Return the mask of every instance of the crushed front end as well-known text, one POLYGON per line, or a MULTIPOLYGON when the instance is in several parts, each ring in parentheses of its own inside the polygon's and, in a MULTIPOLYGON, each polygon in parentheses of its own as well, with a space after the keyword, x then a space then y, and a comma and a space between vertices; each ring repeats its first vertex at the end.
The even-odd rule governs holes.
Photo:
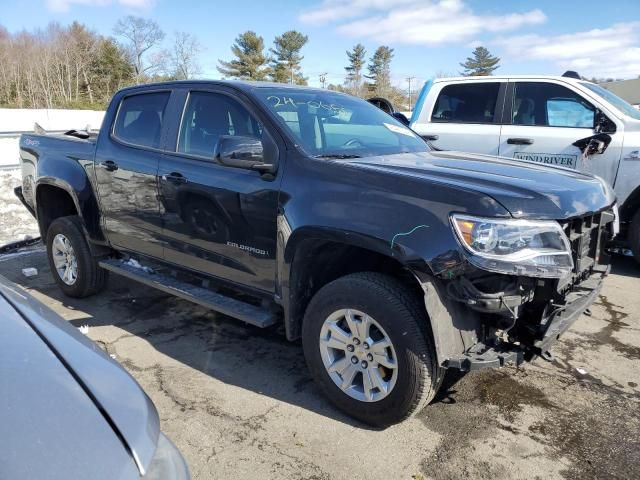
MULTIPOLYGON (((494 252, 514 246, 507 242, 529 242, 528 252, 539 246, 540 253, 535 261, 511 267, 499 255, 487 255, 488 261, 469 261, 463 270, 454 276, 450 275, 425 288, 427 309, 432 317, 437 311, 458 334, 458 338, 444 334, 442 326, 434 325, 434 340, 443 366, 467 371, 487 367, 498 367, 511 362, 517 364, 539 357, 551 359, 550 347, 596 299, 609 269, 609 258, 604 249, 613 234, 614 210, 606 210, 593 214, 557 223, 558 229, 549 222, 543 228, 534 222, 513 233, 513 226, 501 227, 508 241, 500 248, 500 242, 488 238, 494 233, 481 231, 477 234, 480 244, 467 235, 466 227, 477 229, 478 222, 473 225, 465 225, 466 218, 458 220, 461 243, 468 242, 472 247, 469 252, 490 245, 494 252), (570 258, 560 258, 555 252, 556 246, 558 251, 565 249, 570 258), (438 293, 438 306, 428 296, 434 293, 438 293), (548 236, 540 240, 531 240, 536 235, 548 236), (503 270, 513 267, 513 272, 503 270)), ((520 245, 516 259, 526 259, 525 248, 520 245)))

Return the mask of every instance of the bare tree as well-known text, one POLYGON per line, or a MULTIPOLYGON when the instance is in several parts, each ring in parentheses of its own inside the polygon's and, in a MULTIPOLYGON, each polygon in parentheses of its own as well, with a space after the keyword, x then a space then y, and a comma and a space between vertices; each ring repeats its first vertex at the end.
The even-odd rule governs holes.
POLYGON ((0 105, 24 108, 58 107, 75 108, 102 108, 115 91, 125 85, 132 83, 134 70, 125 52, 114 40, 104 38, 76 22, 66 28, 54 23, 41 30, 32 32, 23 31, 13 35, 0 27, 0 105))
POLYGON ((191 34, 186 32, 176 32, 174 35, 174 41, 171 53, 171 65, 173 70, 172 75, 178 79, 189 79, 201 73, 201 69, 198 60, 198 55, 203 48, 197 38, 191 34))
POLYGON ((152 73, 162 67, 158 62, 162 56, 154 55, 150 55, 152 49, 160 45, 165 35, 157 23, 151 20, 129 15, 119 20, 114 29, 115 34, 122 37, 126 40, 128 49, 131 56, 135 71, 136 80, 139 84, 147 74, 152 73))

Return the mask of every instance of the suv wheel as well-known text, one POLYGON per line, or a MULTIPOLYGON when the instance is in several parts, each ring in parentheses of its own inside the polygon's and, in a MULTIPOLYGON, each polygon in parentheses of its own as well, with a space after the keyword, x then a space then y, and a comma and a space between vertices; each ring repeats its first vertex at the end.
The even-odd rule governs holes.
POLYGON ((306 360, 313 377, 328 397, 338 408, 366 423, 378 427, 384 427, 400 421, 419 411, 434 397, 442 381, 444 370, 438 366, 431 336, 427 330, 428 320, 420 301, 399 282, 391 277, 375 273, 356 273, 333 281, 318 291, 308 306, 303 323, 303 346, 306 360))
POLYGON ((631 222, 628 235, 629 241, 629 245, 636 261, 640 264, 640 209, 638 209, 634 215, 631 222))
POLYGON ((49 263, 54 279, 63 292, 68 296, 80 298, 92 295, 103 289, 109 273, 100 267, 91 252, 82 230, 80 218, 76 216, 56 218, 51 224, 47 232, 46 244, 49 263))

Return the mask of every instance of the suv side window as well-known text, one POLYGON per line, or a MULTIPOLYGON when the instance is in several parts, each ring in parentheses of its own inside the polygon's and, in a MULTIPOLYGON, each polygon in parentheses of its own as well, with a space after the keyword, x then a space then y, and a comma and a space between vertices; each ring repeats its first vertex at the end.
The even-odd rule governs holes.
POLYGON ((500 86, 500 82, 475 82, 471 83, 447 85, 441 91, 436 101, 432 116, 432 122, 463 123, 493 123, 500 86))
POLYGON ((113 135, 118 139, 126 143, 138 146, 154 148, 160 148, 160 141, 164 112, 170 96, 170 92, 154 92, 131 95, 126 97, 121 101, 114 126, 113 135))
POLYGON ((516 82, 514 91, 512 111, 512 125, 518 125, 585 128, 594 128, 595 108, 579 95, 566 87, 556 84, 540 82, 516 82))
POLYGON ((194 91, 190 92, 181 125, 177 152, 204 157, 212 159, 219 139, 221 135, 244 136, 261 138, 263 129, 262 125, 237 101, 223 94, 194 91))

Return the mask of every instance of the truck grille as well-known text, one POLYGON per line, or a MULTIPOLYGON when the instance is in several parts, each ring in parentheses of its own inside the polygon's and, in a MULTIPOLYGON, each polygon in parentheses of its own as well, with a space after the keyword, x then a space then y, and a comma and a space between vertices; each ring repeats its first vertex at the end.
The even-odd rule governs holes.
POLYGON ((604 248, 610 237, 610 229, 608 226, 615 218, 612 212, 606 211, 583 217, 572 219, 563 225, 566 233, 570 241, 574 265, 573 274, 580 275, 591 270, 595 265, 608 264, 609 260, 604 250, 604 248))

